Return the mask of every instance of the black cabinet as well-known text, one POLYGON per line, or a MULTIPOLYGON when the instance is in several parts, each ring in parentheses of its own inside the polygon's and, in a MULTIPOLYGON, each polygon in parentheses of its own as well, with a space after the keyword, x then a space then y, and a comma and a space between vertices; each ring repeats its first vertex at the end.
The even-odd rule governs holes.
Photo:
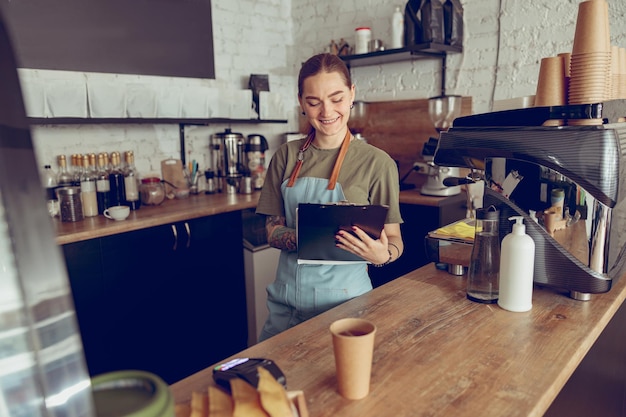
POLYGON ((86 241, 63 245, 89 372, 93 375, 119 369, 141 369, 156 373, 169 383, 179 380, 245 348, 247 340, 247 329, 242 242, 241 213, 237 211, 86 241))

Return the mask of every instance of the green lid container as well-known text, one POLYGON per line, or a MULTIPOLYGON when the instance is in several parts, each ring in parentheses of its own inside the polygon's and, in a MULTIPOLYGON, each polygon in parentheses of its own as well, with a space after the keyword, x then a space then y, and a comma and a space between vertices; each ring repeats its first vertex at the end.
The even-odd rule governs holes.
POLYGON ((95 408, 97 417, 174 417, 174 400, 168 385, 158 376, 148 372, 135 370, 109 372, 96 376, 92 380, 92 386, 95 408))

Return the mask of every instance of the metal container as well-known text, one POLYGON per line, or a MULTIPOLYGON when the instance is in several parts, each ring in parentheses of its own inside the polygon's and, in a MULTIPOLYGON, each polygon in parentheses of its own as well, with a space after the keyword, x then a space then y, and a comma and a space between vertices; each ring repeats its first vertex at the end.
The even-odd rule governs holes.
POLYGON ((83 220, 83 215, 82 204, 80 194, 80 187, 63 187, 56 190, 59 202, 60 217, 62 222, 74 222, 83 220))
POLYGON ((223 132, 212 135, 210 148, 211 154, 211 168, 216 174, 219 191, 221 191, 220 184, 223 180, 225 182, 224 186, 230 185, 226 177, 241 177, 245 169, 244 163, 245 139, 242 134, 233 132, 228 128, 223 132))

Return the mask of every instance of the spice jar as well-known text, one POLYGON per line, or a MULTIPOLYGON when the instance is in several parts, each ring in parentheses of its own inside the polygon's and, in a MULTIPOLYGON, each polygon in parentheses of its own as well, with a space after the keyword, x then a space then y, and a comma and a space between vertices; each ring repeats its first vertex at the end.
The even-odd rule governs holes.
POLYGON ((371 38, 371 29, 368 27, 357 27, 355 30, 355 43, 354 54, 363 54, 368 53, 368 49, 371 38))
POLYGON ((62 222, 74 222, 83 220, 83 212, 80 191, 80 187, 64 187, 57 189, 57 193, 59 204, 60 217, 62 222))
POLYGON ((156 177, 149 177, 141 180, 140 191, 141 200, 142 204, 147 205, 159 205, 164 201, 165 197, 165 188, 160 179, 156 177))

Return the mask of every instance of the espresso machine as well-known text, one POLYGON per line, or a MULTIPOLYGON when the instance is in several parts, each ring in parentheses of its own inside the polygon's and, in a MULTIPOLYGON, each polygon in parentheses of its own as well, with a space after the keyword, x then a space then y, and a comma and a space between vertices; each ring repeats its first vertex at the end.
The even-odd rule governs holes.
POLYGON ((450 196, 460 194, 460 185, 448 186, 447 183, 449 178, 458 178, 460 174, 460 169, 456 167, 441 166, 434 163, 434 156, 437 143, 437 139, 431 137, 424 145, 422 153, 425 163, 416 162, 413 166, 421 169, 427 173, 427 179, 420 189, 420 193, 424 195, 437 196, 450 196))
POLYGON ((479 177, 484 183, 483 207, 494 205, 500 212, 500 240, 511 230, 508 218, 514 215, 523 216, 527 232, 534 240, 536 247, 534 278, 536 284, 567 291, 571 298, 588 301, 593 293, 609 292, 613 281, 621 277, 626 270, 626 189, 624 180, 626 176, 626 100, 613 100, 602 103, 529 108, 488 113, 456 118, 452 127, 440 135, 434 157, 435 164, 469 168, 472 176, 455 181, 467 183, 479 177), (545 126, 547 120, 582 120, 587 122, 561 126, 545 126), (563 196, 558 205, 554 202, 554 195, 563 196), (560 216, 554 221, 556 206, 560 216))

